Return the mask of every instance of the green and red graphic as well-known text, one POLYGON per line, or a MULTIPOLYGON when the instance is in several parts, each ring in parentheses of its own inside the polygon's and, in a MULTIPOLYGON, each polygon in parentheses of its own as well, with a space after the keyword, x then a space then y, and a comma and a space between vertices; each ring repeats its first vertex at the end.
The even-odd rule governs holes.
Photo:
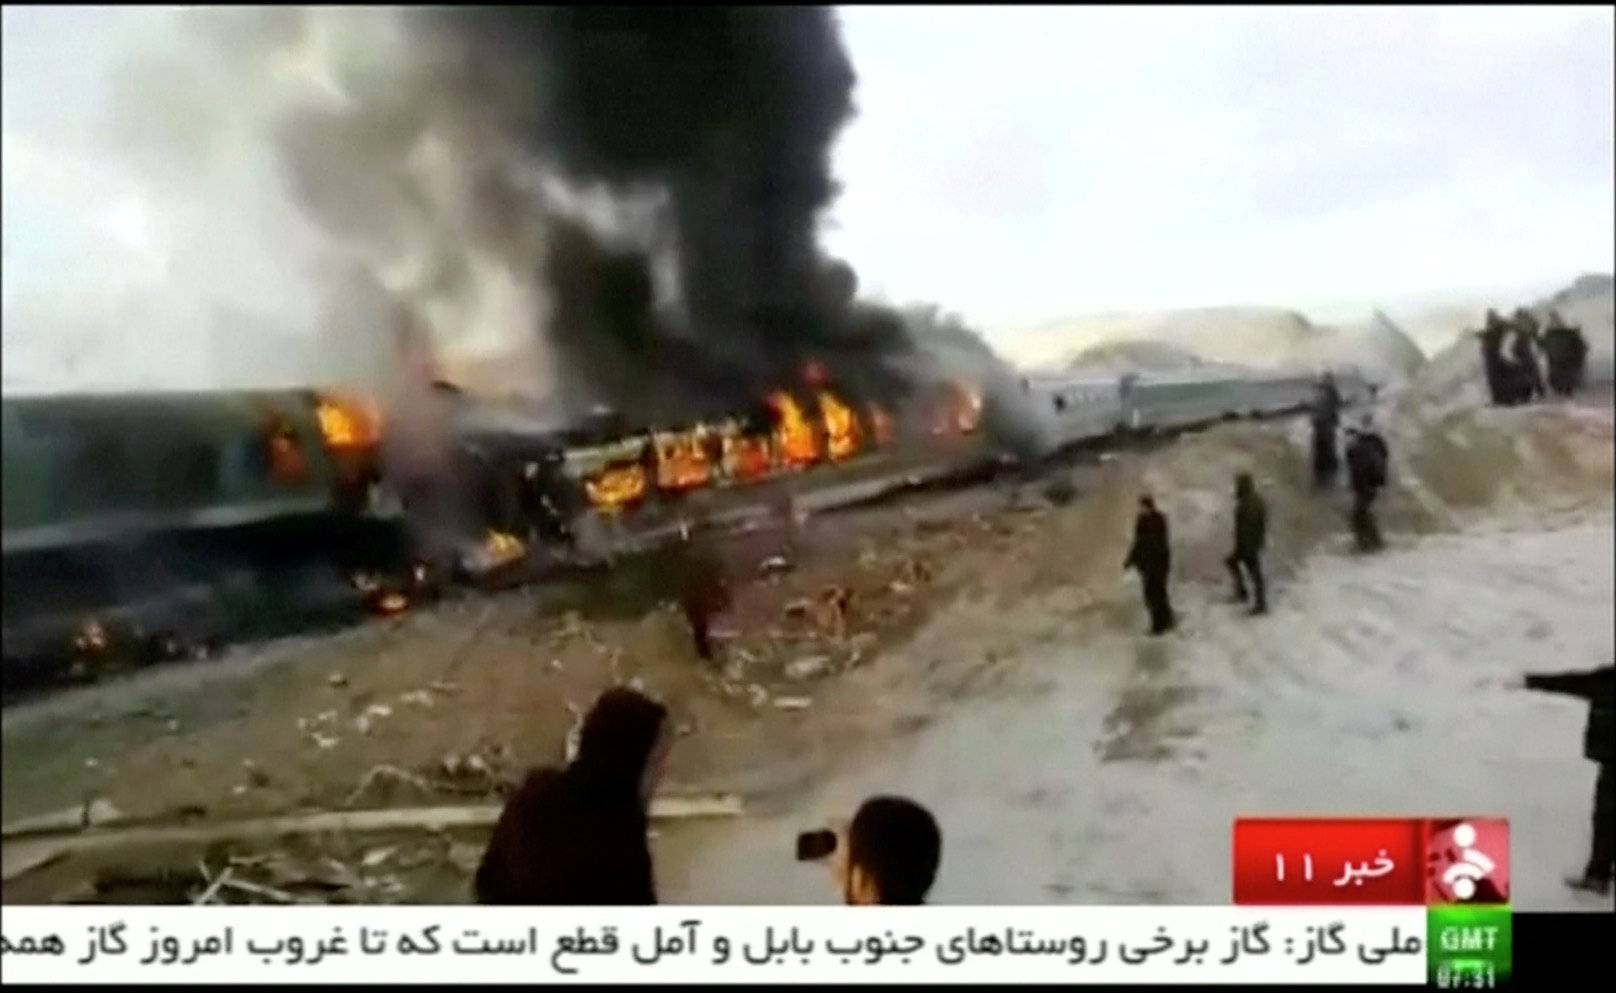
POLYGON ((1234 902, 1241 905, 1380 905, 1425 906, 1427 910, 1427 957, 1430 984, 1442 989, 1489 989, 1508 983, 1512 969, 1509 826, 1507 820, 1497 817, 1406 818, 1277 818, 1237 820, 1234 827, 1233 876, 1234 902))

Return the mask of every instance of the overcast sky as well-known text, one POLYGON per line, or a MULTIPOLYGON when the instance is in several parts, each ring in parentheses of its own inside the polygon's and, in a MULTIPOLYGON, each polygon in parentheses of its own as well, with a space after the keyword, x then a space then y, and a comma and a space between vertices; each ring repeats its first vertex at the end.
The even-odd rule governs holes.
MULTIPOLYGON (((861 108, 835 149, 842 196, 825 220, 828 246, 857 266, 863 290, 895 302, 936 301, 994 333, 1084 311, 1245 303, 1314 308, 1331 301, 1391 305, 1415 295, 1487 291, 1507 305, 1588 271, 1613 270, 1613 16, 1610 8, 859 8, 841 11, 861 108)), ((6 7, 3 17, 3 225, 5 382, 111 379, 132 386, 194 380, 255 342, 272 347, 239 363, 252 376, 278 356, 259 325, 312 333, 311 295, 292 292, 307 276, 309 227, 286 194, 253 105, 271 100, 273 85, 242 85, 228 59, 178 47, 172 11, 6 7), (134 45, 187 61, 195 85, 161 108, 143 105, 139 78, 110 74, 134 45), (193 148, 197 169, 149 168, 154 150, 194 134, 211 136, 193 148), (108 336, 142 349, 107 349, 108 336)))
POLYGON ((844 188, 828 241, 858 267, 864 287, 899 299, 936 298, 995 330, 1080 311, 1232 303, 1387 302, 1416 294, 1553 284, 1613 267, 1613 22, 1611 8, 1457 8, 843 8, 840 17, 858 76, 859 117, 844 134, 836 158, 844 188))

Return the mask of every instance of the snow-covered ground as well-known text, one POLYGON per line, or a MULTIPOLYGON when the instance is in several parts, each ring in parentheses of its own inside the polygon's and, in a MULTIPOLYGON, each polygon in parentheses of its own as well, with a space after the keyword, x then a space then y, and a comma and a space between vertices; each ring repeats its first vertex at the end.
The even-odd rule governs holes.
POLYGON ((792 862, 794 833, 849 814, 864 797, 886 791, 912 796, 934 810, 944 830, 943 862, 933 901, 958 904, 1089 903, 1221 903, 1230 899, 1230 828, 1237 815, 1501 814, 1512 820, 1514 904, 1524 910, 1609 908, 1609 901, 1571 893, 1560 882, 1587 858, 1594 765, 1580 756, 1585 705, 1519 689, 1524 672, 1594 667, 1612 660, 1615 587, 1610 514, 1596 511, 1585 522, 1541 532, 1488 528, 1424 537, 1372 558, 1321 552, 1275 594, 1272 616, 1253 621, 1226 603, 1211 583, 1179 589, 1182 629, 1164 640, 1148 639, 1051 598, 1010 609, 967 602, 937 618, 905 652, 839 687, 851 700, 894 691, 891 672, 937 666, 936 654, 981 655, 984 645, 1016 644, 966 675, 970 698, 913 719, 914 733, 867 745, 831 779, 769 816, 683 829, 657 840, 663 899, 699 903, 826 903, 837 899, 823 867, 792 862))

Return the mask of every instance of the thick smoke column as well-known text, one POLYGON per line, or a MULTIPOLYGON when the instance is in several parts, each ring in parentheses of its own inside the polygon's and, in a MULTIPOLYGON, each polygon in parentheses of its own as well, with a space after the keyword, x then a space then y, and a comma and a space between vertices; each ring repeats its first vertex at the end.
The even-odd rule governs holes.
POLYGON ((881 360, 905 352, 907 340, 896 316, 854 306, 856 279, 848 265, 824 258, 816 239, 816 219, 837 192, 829 167, 834 138, 853 113, 854 74, 830 12, 822 8, 671 8, 446 11, 439 23, 470 38, 479 58, 499 63, 532 87, 527 136, 532 154, 578 185, 604 184, 611 191, 652 190, 664 197, 660 221, 673 260, 672 306, 652 319, 648 255, 636 260, 632 254, 596 252, 585 232, 574 229, 551 243, 550 289, 563 304, 552 329, 556 344, 588 368, 611 369, 626 362, 657 367, 715 401, 732 403, 761 384, 795 382, 810 358, 827 365, 834 379, 856 392, 889 393, 901 386, 881 360), (633 299, 576 301, 592 282, 633 299), (615 311, 616 320, 570 320, 567 310, 615 311))
MULTIPOLYGON (((895 403, 909 387, 956 371, 931 353, 930 336, 892 308, 859 301, 853 269, 821 252, 818 219, 836 197, 830 150, 852 113, 855 76, 827 9, 635 9, 207 8, 120 14, 95 60, 101 85, 67 131, 88 136, 76 159, 136 184, 119 231, 158 239, 144 293, 170 307, 146 318, 102 292, 117 319, 84 314, 84 323, 175 342, 214 338, 215 385, 265 385, 348 380, 382 387, 406 337, 431 342, 443 375, 476 393, 519 393, 573 416, 604 402, 644 424, 747 409, 775 388, 802 384, 810 360, 827 371, 831 387, 852 399, 895 403), (179 318, 209 327, 176 336, 179 318)), ((36 153, 59 139, 43 106, 25 143, 8 138, 8 184, 25 158, 33 186, 66 169, 36 153)), ((41 61, 36 90, 52 81, 59 59, 41 61)))

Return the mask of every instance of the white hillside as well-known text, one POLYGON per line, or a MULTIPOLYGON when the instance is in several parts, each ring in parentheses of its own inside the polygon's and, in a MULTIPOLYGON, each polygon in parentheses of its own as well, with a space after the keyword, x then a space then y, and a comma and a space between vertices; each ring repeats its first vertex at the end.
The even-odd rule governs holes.
POLYGON ((1061 367, 1099 355, 1125 356, 1131 353, 1150 360, 1176 352, 1211 362, 1267 369, 1312 370, 1328 365, 1355 364, 1383 379, 1399 379, 1417 369, 1424 359, 1418 347, 1383 314, 1360 326, 1341 328, 1314 324, 1297 311, 1266 307, 1222 307, 1160 312, 1111 313, 1077 316, 1047 323, 1019 334, 1003 336, 1007 349, 1024 365, 1061 367), (1165 347, 1169 352, 1149 351, 1142 342, 1165 347))

